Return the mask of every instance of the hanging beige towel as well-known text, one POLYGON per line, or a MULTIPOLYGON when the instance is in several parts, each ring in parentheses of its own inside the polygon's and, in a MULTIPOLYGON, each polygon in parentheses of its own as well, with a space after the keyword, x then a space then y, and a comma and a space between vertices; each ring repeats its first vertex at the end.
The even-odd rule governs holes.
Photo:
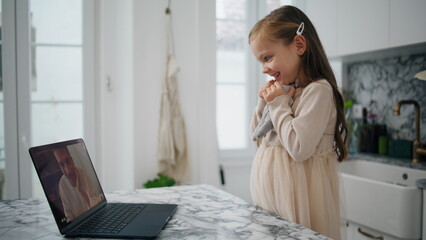
POLYGON ((176 64, 173 49, 171 25, 171 14, 168 14, 169 21, 168 21, 167 44, 167 61, 166 74, 163 85, 162 92, 159 130, 158 149, 159 172, 173 178, 179 183, 185 182, 190 180, 190 173, 187 146, 186 131, 183 117, 181 113, 179 99, 177 79, 176 80, 179 69, 176 64))

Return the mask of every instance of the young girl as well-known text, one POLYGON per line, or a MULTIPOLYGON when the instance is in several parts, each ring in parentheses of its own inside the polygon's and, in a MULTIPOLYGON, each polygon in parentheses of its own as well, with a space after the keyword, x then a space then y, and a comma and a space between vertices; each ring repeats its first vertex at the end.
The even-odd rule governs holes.
POLYGON ((264 129, 262 115, 269 114, 273 128, 255 138, 259 147, 253 163, 251 175, 251 192, 254 203, 260 207, 278 214, 285 219, 298 223, 333 239, 340 239, 340 201, 339 197, 338 164, 348 156, 345 146, 346 125, 344 115, 343 100, 336 84, 336 80, 314 26, 305 14, 296 7, 285 6, 273 11, 254 26, 249 35, 249 43, 254 55, 262 65, 263 72, 275 78, 260 88, 258 93, 259 99, 252 119, 251 128, 252 134, 264 129), (292 85, 287 92, 282 85, 292 85))

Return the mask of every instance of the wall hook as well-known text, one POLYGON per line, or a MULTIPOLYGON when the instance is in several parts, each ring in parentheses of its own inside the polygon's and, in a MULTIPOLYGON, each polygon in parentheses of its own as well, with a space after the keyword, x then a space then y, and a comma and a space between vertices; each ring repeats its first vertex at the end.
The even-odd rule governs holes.
POLYGON ((171 9, 170 8, 171 4, 171 0, 168 0, 168 5, 166 9, 165 10, 166 15, 171 14, 171 9))
POLYGON ((113 88, 112 90, 112 84, 111 77, 109 76, 107 76, 107 84, 106 82, 107 90, 110 92, 112 92, 113 88))

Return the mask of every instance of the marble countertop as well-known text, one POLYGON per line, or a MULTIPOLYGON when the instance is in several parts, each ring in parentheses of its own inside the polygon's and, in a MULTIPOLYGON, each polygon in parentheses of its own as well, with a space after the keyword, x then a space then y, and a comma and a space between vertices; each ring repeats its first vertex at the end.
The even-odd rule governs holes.
MULTIPOLYGON (((142 189, 127 191, 117 191, 106 194, 107 200, 111 202, 178 203, 178 209, 161 233, 157 239, 269 239, 330 239, 311 230, 292 222, 283 219, 271 213, 256 207, 239 198, 210 185, 190 185, 166 188, 142 189)), ((29 199, 0 201, 0 239, 33 239, 42 240, 63 239, 55 223, 46 199, 31 198, 29 199)))
POLYGON ((410 159, 402 158, 396 158, 383 155, 376 154, 370 153, 359 153, 357 154, 349 155, 349 160, 355 160, 360 159, 364 160, 377 162, 382 163, 399 166, 416 169, 422 170, 426 170, 426 162, 414 163, 410 159))

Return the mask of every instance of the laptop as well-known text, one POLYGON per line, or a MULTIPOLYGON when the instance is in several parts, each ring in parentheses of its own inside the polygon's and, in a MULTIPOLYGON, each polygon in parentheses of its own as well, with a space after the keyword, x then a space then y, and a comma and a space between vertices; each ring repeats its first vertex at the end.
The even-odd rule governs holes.
POLYGON ((108 203, 106 199, 95 171, 83 139, 72 140, 29 148, 30 154, 55 220, 61 234, 67 237, 120 238, 156 238, 178 207, 176 204, 122 203, 108 203))

